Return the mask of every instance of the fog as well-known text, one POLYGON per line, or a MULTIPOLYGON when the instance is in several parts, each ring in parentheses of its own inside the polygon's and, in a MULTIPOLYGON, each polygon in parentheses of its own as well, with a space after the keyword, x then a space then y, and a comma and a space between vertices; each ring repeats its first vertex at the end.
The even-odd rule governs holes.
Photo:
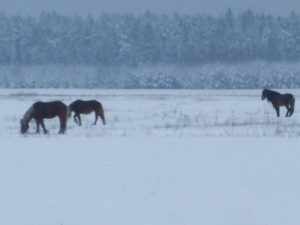
POLYGON ((83 16, 89 14, 96 16, 104 12, 116 14, 123 13, 134 13, 136 14, 143 13, 148 10, 158 14, 171 14, 175 12, 183 14, 191 14, 200 13, 217 15, 224 12, 229 8, 236 12, 244 11, 248 9, 251 9, 257 12, 262 12, 280 15, 286 15, 293 11, 298 12, 300 9, 300 5, 298 0, 263 0, 265 1, 257 0, 186 0, 114 0, 33 0, 2 0, 0 11, 6 14, 11 15, 19 14, 36 16, 43 12, 48 12, 55 11, 61 14, 75 15, 74 14, 83 16))

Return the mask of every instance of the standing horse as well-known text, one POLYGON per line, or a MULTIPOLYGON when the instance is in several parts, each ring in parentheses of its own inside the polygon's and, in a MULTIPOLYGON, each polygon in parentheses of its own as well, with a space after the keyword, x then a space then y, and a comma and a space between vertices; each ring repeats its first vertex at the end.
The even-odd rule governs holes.
POLYGON ((100 117, 104 126, 106 123, 105 117, 104 115, 104 111, 101 103, 95 100, 84 101, 82 100, 76 100, 69 105, 69 117, 71 117, 71 113, 73 110, 75 114, 73 118, 74 118, 75 123, 78 123, 78 125, 82 125, 80 114, 89 114, 93 112, 95 113, 95 120, 93 124, 94 125, 96 125, 98 117, 100 117))
POLYGON ((35 119, 37 125, 37 129, 36 132, 39 133, 40 131, 40 125, 41 125, 45 134, 49 132, 45 127, 43 119, 49 119, 58 116, 60 121, 60 125, 59 134, 62 134, 66 132, 66 128, 68 116, 68 107, 63 103, 61 101, 43 102, 38 101, 33 104, 26 112, 20 122, 21 124, 21 133, 23 134, 27 132, 29 128, 29 123, 31 119, 35 119))
POLYGON ((268 101, 271 102, 276 111, 278 118, 280 115, 280 106, 285 106, 287 110, 286 115, 284 116, 288 117, 292 116, 293 112, 294 114, 295 99, 293 95, 288 93, 289 94, 281 94, 275 91, 270 90, 266 89, 263 89, 262 94, 262 99, 263 101, 266 97, 268 101))

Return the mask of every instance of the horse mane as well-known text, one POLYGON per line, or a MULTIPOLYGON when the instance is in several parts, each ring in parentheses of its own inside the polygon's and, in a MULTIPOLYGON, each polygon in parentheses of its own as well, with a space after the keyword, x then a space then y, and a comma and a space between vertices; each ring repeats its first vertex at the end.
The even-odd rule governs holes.
POLYGON ((32 105, 25 113, 23 117, 23 123, 26 124, 29 122, 32 117, 32 116, 34 112, 34 108, 32 105))
POLYGON ((274 98, 275 97, 279 96, 281 94, 277 92, 272 90, 266 89, 262 90, 264 91, 268 101, 272 101, 274 98))

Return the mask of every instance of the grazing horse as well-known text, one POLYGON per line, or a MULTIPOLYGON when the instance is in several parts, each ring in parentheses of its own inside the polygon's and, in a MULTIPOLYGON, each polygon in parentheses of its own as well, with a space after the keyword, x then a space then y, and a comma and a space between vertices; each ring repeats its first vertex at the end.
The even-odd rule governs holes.
POLYGON ((49 119, 58 116, 60 121, 60 125, 59 134, 62 134, 66 132, 66 128, 68 116, 68 107, 63 103, 61 101, 43 102, 38 101, 33 104, 26 112, 23 117, 20 121, 21 125, 21 133, 23 134, 27 132, 29 128, 29 123, 31 119, 35 119, 37 125, 37 129, 36 132, 39 133, 40 131, 40 125, 41 125, 45 134, 49 132, 45 127, 43 119, 49 119))
POLYGON ((84 101, 82 100, 76 100, 69 105, 69 117, 71 117, 71 113, 73 110, 75 114, 73 118, 74 118, 75 123, 78 123, 79 126, 82 125, 81 120, 80 114, 89 114, 93 112, 95 113, 95 120, 93 124, 94 125, 96 125, 98 117, 100 117, 104 126, 106 123, 105 117, 104 115, 104 111, 101 103, 95 100, 84 101))
POLYGON ((268 101, 271 102, 276 111, 278 118, 280 115, 280 106, 285 106, 287 110, 286 115, 284 116, 288 117, 292 116, 293 112, 294 114, 295 99, 293 95, 288 93, 289 94, 281 94, 275 91, 270 90, 266 89, 263 89, 262 94, 262 99, 263 101, 266 97, 268 101))

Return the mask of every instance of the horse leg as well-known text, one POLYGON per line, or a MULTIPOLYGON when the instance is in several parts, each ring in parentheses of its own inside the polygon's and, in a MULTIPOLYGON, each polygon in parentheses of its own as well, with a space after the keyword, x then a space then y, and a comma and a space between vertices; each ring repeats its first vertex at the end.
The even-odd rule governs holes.
POLYGON ((95 123, 94 121, 93 125, 96 125, 98 119, 98 115, 96 111, 95 112, 95 123))
POLYGON ((60 127, 59 134, 64 134, 66 131, 66 125, 67 119, 63 117, 59 117, 60 123, 60 127))
POLYGON ((104 111, 102 105, 100 105, 99 110, 97 112, 98 115, 101 119, 104 126, 106 123, 105 116, 104 115, 104 111))
POLYGON ((287 110, 285 117, 290 117, 291 112, 289 111, 291 111, 289 106, 287 105, 285 106, 287 110))
POLYGON ((274 108, 276 111, 277 117, 281 116, 280 115, 279 105, 278 107, 276 104, 272 103, 274 108))
POLYGON ((293 113, 293 108, 294 106, 292 101, 291 103, 290 103, 286 106, 288 109, 288 117, 291 117, 293 113))
POLYGON ((280 117, 280 111, 279 107, 277 107, 275 108, 277 115, 277 117, 280 117))
POLYGON ((75 113, 73 118, 75 123, 78 124, 77 116, 79 116, 75 113))
POLYGON ((103 113, 103 115, 99 114, 101 115, 99 115, 102 120, 103 125, 106 125, 106 121, 103 113))
POLYGON ((43 119, 41 119, 40 122, 44 132, 44 134, 48 134, 49 132, 45 127, 43 119))
POLYGON ((40 133, 40 121, 37 119, 35 119, 36 123, 36 133, 40 133))
POLYGON ((78 114, 77 118, 78 116, 79 126, 83 125, 82 124, 80 114, 78 114))

